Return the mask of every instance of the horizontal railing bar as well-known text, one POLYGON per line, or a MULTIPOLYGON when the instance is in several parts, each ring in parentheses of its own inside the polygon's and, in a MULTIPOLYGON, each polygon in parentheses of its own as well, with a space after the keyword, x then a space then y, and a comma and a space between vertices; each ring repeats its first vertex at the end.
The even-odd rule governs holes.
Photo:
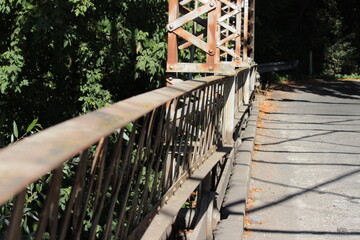
MULTIPOLYGON (((27 186, 49 172, 56 168, 81 151, 95 143, 100 139, 112 133, 118 129, 148 113, 158 107, 165 104, 175 98, 197 89, 208 84, 226 80, 226 76, 210 76, 206 77, 182 82, 175 85, 154 90, 116 103, 112 105, 70 120, 64 122, 49 128, 33 136, 28 137, 19 142, 0 150, 0 205, 4 203, 27 186)), ((237 73, 248 68, 237 69, 237 73)))

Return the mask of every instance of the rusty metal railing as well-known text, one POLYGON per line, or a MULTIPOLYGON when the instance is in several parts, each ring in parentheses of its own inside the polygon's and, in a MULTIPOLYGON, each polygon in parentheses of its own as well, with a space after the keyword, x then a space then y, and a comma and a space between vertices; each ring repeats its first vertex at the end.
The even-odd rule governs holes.
MULTIPOLYGON (((256 66, 250 65, 241 69, 233 76, 212 76, 187 81, 136 96, 91 113, 64 122, 25 139, 0 151, 0 223, 0 239, 161 239, 174 235, 173 223, 176 216, 192 194, 196 194, 202 198, 219 187, 219 183, 226 186, 221 178, 225 164, 233 147, 234 118, 239 109, 248 107, 254 84, 256 66)), ((222 201, 223 194, 217 197, 218 206, 222 201)), ((198 205, 199 209, 201 200, 197 199, 198 205)))

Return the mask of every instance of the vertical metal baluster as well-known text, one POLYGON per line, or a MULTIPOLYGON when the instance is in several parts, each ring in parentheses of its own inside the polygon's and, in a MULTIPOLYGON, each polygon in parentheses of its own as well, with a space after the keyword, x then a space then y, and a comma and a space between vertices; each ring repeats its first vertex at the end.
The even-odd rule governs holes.
POLYGON ((187 120, 188 120, 190 105, 190 101, 189 99, 191 95, 189 94, 185 94, 183 98, 184 100, 184 106, 182 110, 181 117, 181 122, 179 125, 179 133, 180 137, 179 142, 178 140, 179 145, 177 149, 178 154, 176 160, 176 176, 175 180, 177 180, 183 173, 181 166, 183 166, 183 158, 184 158, 182 150, 183 148, 184 142, 184 132, 187 132, 185 131, 187 120), (185 107, 186 109, 186 115, 185 112, 185 107))
MULTIPOLYGON (((171 132, 172 130, 170 126, 171 126, 171 114, 169 110, 166 114, 165 124, 162 130, 162 136, 164 136, 165 140, 159 143, 160 147, 158 154, 159 156, 156 162, 155 173, 155 177, 153 178, 157 180, 160 177, 160 180, 158 184, 157 182, 156 189, 154 186, 155 182, 154 180, 152 191, 150 194, 150 201, 154 201, 158 200, 163 192, 165 192, 164 187, 165 189, 165 183, 167 174, 166 173, 166 163, 168 155, 169 148, 171 140, 171 132), (164 164, 163 165, 162 170, 162 175, 158 176, 159 172, 160 163, 164 164)), ((171 102, 168 106, 162 106, 166 109, 170 109, 171 105, 175 103, 171 102)))
MULTIPOLYGON (((112 229, 112 224, 114 212, 117 200, 118 200, 119 193, 122 185, 125 177, 125 173, 130 169, 131 165, 131 160, 132 154, 134 147, 136 131, 137 131, 138 120, 137 120, 133 123, 133 127, 130 136, 126 152, 123 159, 123 163, 119 177, 114 181, 115 185, 112 187, 116 190, 114 190, 109 212, 109 215, 107 219, 107 224, 108 228, 106 233, 103 239, 106 239, 111 236, 108 236, 105 238, 107 234, 110 234, 112 229)), ((126 206, 127 202, 127 198, 124 198, 124 202, 120 203, 120 207, 117 226, 116 227, 116 233, 115 237, 116 239, 118 234, 117 230, 118 228, 123 227, 121 221, 120 223, 119 219, 123 218, 124 213, 122 213, 122 207, 126 206)))
POLYGON ((208 95, 208 101, 206 115, 207 113, 206 129, 206 133, 204 137, 203 150, 202 155, 204 155, 209 149, 209 138, 211 127, 211 123, 212 107, 213 101, 212 97, 212 93, 214 86, 212 83, 209 88, 208 95))
POLYGON ((206 95, 207 90, 207 86, 202 89, 200 100, 202 104, 201 103, 201 108, 200 110, 201 112, 199 125, 196 132, 198 137, 196 138, 198 138, 196 142, 195 146, 191 163, 191 167, 193 166, 194 162, 196 162, 198 156, 200 156, 202 140, 203 136, 203 132, 205 124, 204 122, 205 120, 205 114, 204 114, 206 106, 207 98, 207 93, 206 95))
MULTIPOLYGON (((95 157, 93 161, 92 166, 90 173, 90 176, 86 177, 87 169, 87 163, 86 166, 86 170, 79 176, 81 176, 79 180, 80 183, 81 195, 80 195, 76 197, 73 209, 74 209, 72 215, 72 236, 71 236, 74 240, 74 236, 78 234, 76 233, 82 230, 82 225, 79 226, 78 221, 83 212, 87 212, 87 204, 85 191, 91 192, 92 190, 93 183, 96 173, 97 166, 101 160, 99 160, 101 157, 101 153, 103 150, 104 146, 106 142, 104 138, 102 138, 99 142, 96 151, 95 157), (86 185, 86 178, 90 178, 90 183, 87 187, 86 185)), ((87 161, 89 160, 88 158, 87 161)))
POLYGON ((222 92, 221 97, 222 95, 222 99, 221 114, 220 118, 221 120, 220 130, 221 134, 221 142, 222 140, 225 136, 225 134, 224 136, 222 130, 224 127, 224 123, 225 107, 225 84, 224 82, 221 88, 222 92))
POLYGON ((195 148, 196 146, 199 121, 200 117, 199 118, 200 113, 201 95, 201 90, 197 89, 195 93, 195 99, 193 111, 194 115, 193 116, 193 121, 191 129, 191 133, 190 135, 191 137, 189 145, 189 151, 187 154, 187 158, 188 172, 191 167, 192 163, 192 157, 194 154, 195 148))
POLYGON ((219 146, 218 130, 219 122, 219 113, 220 115, 219 108, 221 103, 220 100, 221 97, 220 92, 220 87, 222 83, 220 81, 217 85, 216 83, 215 95, 216 93, 215 104, 215 109, 214 126, 214 130, 213 128, 214 133, 213 140, 213 144, 219 146))
POLYGON ((216 105, 215 112, 216 110, 215 123, 215 130, 214 128, 215 133, 214 140, 214 144, 219 146, 221 142, 220 143, 219 131, 219 127, 220 123, 219 120, 219 115, 221 115, 221 110, 222 106, 220 105, 222 104, 221 97, 222 99, 221 91, 221 87, 222 83, 221 81, 218 85, 217 83, 216 95, 217 93, 216 101, 216 105))
POLYGON ((143 161, 143 166, 146 166, 146 171, 145 175, 141 175, 145 177, 145 184, 144 188, 141 192, 140 204, 138 204, 138 211, 136 211, 131 224, 134 226, 138 221, 144 213, 143 210, 146 205, 144 202, 146 199, 149 188, 148 182, 150 178, 150 174, 152 169, 152 162, 150 158, 151 149, 153 151, 154 151, 154 147, 152 145, 152 138, 153 130, 156 125, 155 126, 156 117, 159 108, 155 108, 151 113, 145 140, 146 141, 144 158, 143 161))
MULTIPOLYGON (((110 185, 111 181, 112 178, 113 180, 113 185, 114 185, 118 177, 117 173, 119 168, 120 162, 120 158, 122 150, 124 128, 122 128, 119 132, 118 138, 114 148, 110 163, 109 164, 107 174, 108 172, 108 176, 105 183, 105 188, 108 189, 110 185)), ((107 223, 106 221, 103 237, 102 239, 108 239, 111 231, 112 229, 112 225, 107 223)), ((111 203, 110 205, 107 213, 109 217, 109 215, 112 214, 113 210, 111 203)), ((101 205, 103 205, 106 198, 106 194, 104 194, 102 200, 101 205)), ((111 194, 111 200, 116 199, 118 199, 116 195, 111 194)), ((113 187, 111 193, 113 193, 115 189, 113 187)), ((100 215, 99 212, 98 215, 100 215)))
MULTIPOLYGON (((86 211, 86 207, 82 207, 87 203, 84 204, 84 200, 85 190, 87 189, 86 185, 86 181, 87 177, 86 175, 88 167, 87 163, 85 169, 80 176, 80 177, 78 181, 79 183, 79 190, 80 190, 75 198, 73 208, 73 212, 71 213, 72 217, 72 221, 70 221, 71 225, 70 227, 71 231, 71 238, 73 238, 73 237, 79 229, 77 229, 77 223, 82 210, 83 208, 85 212, 86 211)), ((88 190, 91 191, 91 189, 88 190)), ((88 158, 87 161, 89 160, 88 158)))
POLYGON ((154 112, 150 113, 148 113, 145 118, 142 129, 139 142, 139 150, 136 157, 135 162, 139 163, 138 167, 137 174, 133 175, 136 180, 135 186, 132 192, 134 193, 131 206, 129 215, 127 221, 128 219, 127 225, 124 232, 124 237, 127 237, 131 227, 133 227, 134 217, 135 211, 136 213, 139 209, 138 199, 140 194, 140 184, 141 180, 143 177, 143 169, 145 164, 146 158, 143 158, 143 151, 146 139, 146 138, 150 136, 147 134, 147 129, 152 127, 150 126, 151 122, 148 122, 152 119, 154 112))
POLYGON ((210 115, 211 113, 209 128, 208 146, 207 149, 209 150, 214 144, 214 135, 215 125, 216 109, 216 91, 215 91, 217 84, 214 84, 212 90, 212 101, 210 115))
POLYGON ((238 91, 238 76, 237 74, 234 78, 234 84, 235 94, 234 101, 235 109, 235 113, 239 112, 238 111, 238 99, 237 95, 238 91))
MULTIPOLYGON (((198 103, 197 107, 198 117, 195 124, 194 133, 194 139, 192 143, 191 142, 192 148, 192 152, 190 157, 189 155, 189 168, 191 169, 195 160, 197 157, 197 150, 199 147, 199 143, 201 136, 201 131, 203 115, 202 112, 204 108, 204 99, 205 93, 204 89, 199 89, 199 94, 198 103)), ((191 175, 191 172, 188 173, 191 175)))
MULTIPOLYGON (((81 211, 80 210, 76 221, 77 223, 74 232, 73 239, 80 239, 81 234, 83 230, 83 223, 86 214, 87 208, 92 191, 95 179, 96 171, 96 166, 98 162, 105 161, 98 158, 103 158, 104 151, 105 153, 107 148, 108 147, 103 147, 103 145, 108 143, 108 139, 102 139, 99 143, 97 149, 92 166, 91 170, 90 171, 90 180, 88 184, 87 191, 84 198, 81 211)), ((112 171, 108 171, 107 179, 109 179, 112 175, 112 171)), ((97 221, 93 219, 92 223, 93 225, 97 225, 97 221)), ((113 162, 113 157, 109 167, 111 169, 113 162)), ((103 188, 106 189, 109 187, 105 184, 103 188)), ((94 214, 95 215, 95 219, 96 219, 96 215, 94 214)), ((99 214, 98 212, 97 215, 99 214)))
POLYGON ((49 225, 50 240, 53 240, 58 239, 59 216, 58 218, 59 211, 59 207, 60 193, 62 183, 63 173, 63 164, 62 166, 56 169, 55 169, 53 177, 54 186, 51 187, 54 188, 52 195, 53 195, 52 200, 50 204, 50 208, 49 225))
POLYGON ((14 206, 12 212, 9 226, 6 239, 9 240, 19 240, 21 236, 22 232, 21 224, 22 220, 23 212, 25 202, 26 188, 25 190, 18 194, 15 198, 14 206))
POLYGON ((153 197, 154 198, 150 198, 154 201, 158 201, 163 193, 166 192, 166 180, 168 176, 167 167, 168 169, 168 159, 171 141, 172 139, 172 134, 173 126, 171 118, 172 117, 170 109, 174 103, 174 99, 170 104, 165 106, 166 108, 166 116, 165 125, 163 129, 163 134, 162 134, 165 138, 163 144, 161 144, 159 152, 161 155, 161 159, 158 160, 157 165, 159 168, 160 166, 160 160, 162 164, 162 171, 161 169, 162 175, 158 177, 160 177, 160 181, 155 190, 154 194, 151 193, 153 197))
MULTIPOLYGON (((139 159, 142 153, 142 149, 145 136, 146 128, 146 124, 148 120, 149 119, 145 120, 140 134, 140 138, 137 149, 133 164, 131 165, 132 169, 130 169, 130 173, 128 176, 127 180, 127 184, 125 192, 125 194, 123 197, 123 202, 121 203, 120 210, 120 215, 118 221, 118 225, 116 228, 115 236, 115 240, 119 238, 120 236, 120 239, 124 239, 125 236, 123 235, 127 226, 124 226, 126 219, 125 220, 126 210, 126 206, 129 199, 131 189, 136 169, 137 171, 138 163, 139 159)), ((132 162, 132 155, 128 155, 128 157, 125 161, 132 162)), ((145 117, 148 118, 149 114, 145 117)))
POLYGON ((158 170, 158 165, 160 164, 157 164, 157 168, 155 165, 155 169, 153 169, 154 161, 155 163, 155 158, 157 159, 157 163, 160 163, 160 159, 161 155, 157 153, 159 153, 159 149, 162 137, 162 134, 161 136, 163 126, 162 121, 165 111, 165 107, 164 105, 160 107, 160 114, 158 115, 158 119, 153 119, 156 120, 160 120, 157 124, 157 129, 156 134, 154 140, 155 140, 153 146, 151 147, 152 151, 151 155, 151 159, 148 166, 146 176, 146 183, 151 180, 150 179, 152 170, 154 173, 153 182, 151 188, 151 192, 149 188, 150 187, 146 187, 145 191, 144 191, 142 200, 140 206, 141 208, 142 206, 141 212, 143 213, 147 213, 149 209, 148 208, 151 202, 152 197, 152 193, 153 193, 155 189, 155 185, 157 182, 157 178, 156 178, 158 170), (148 195, 150 191, 150 196, 148 199, 148 195))
POLYGON ((224 106, 225 105, 224 102, 224 82, 222 82, 222 84, 220 86, 220 91, 219 89, 220 94, 219 99, 219 107, 218 124, 218 131, 219 143, 221 143, 222 137, 222 130, 224 106))
POLYGON ((184 145, 181 152, 182 152, 182 167, 183 171, 182 174, 186 172, 188 172, 189 168, 188 161, 187 149, 190 143, 189 139, 191 128, 192 114, 195 108, 195 102, 192 102, 193 94, 189 94, 188 99, 189 104, 188 107, 186 115, 185 130, 186 134, 185 136, 184 145), (191 109, 192 111, 189 110, 191 109))
POLYGON ((211 101, 209 115, 210 115, 209 120, 208 129, 209 127, 207 139, 206 152, 209 151, 213 144, 213 139, 214 121, 214 114, 216 114, 215 108, 216 106, 215 97, 215 90, 216 84, 214 84, 212 85, 211 96, 211 101))
POLYGON ((67 232, 69 225, 70 219, 75 201, 78 196, 83 190, 83 184, 81 184, 81 180, 83 179, 83 175, 85 175, 88 161, 88 148, 81 153, 80 158, 74 182, 72 188, 72 189, 66 208, 63 220, 62 220, 60 236, 59 235, 59 240, 64 240, 67 234, 67 232))
POLYGON ((90 172, 90 181, 88 185, 83 205, 83 209, 80 216, 78 217, 77 226, 77 230, 74 234, 74 239, 80 239, 83 223, 86 213, 91 193, 95 193, 94 201, 92 205, 93 211, 91 222, 92 226, 91 225, 90 236, 91 236, 92 231, 96 230, 103 207, 109 185, 110 179, 112 175, 111 166, 113 163, 113 157, 111 160, 108 168, 110 169, 104 180, 104 172, 106 155, 109 141, 109 137, 105 137, 107 138, 102 138, 99 142, 90 172), (93 189, 96 180, 96 184, 95 189, 93 189), (100 194, 102 196, 99 203, 100 194))
POLYGON ((217 117, 217 140, 218 144, 221 144, 222 135, 221 131, 222 127, 222 114, 224 106, 224 91, 223 93, 224 88, 224 84, 223 81, 220 85, 219 83, 219 92, 218 105, 217 112, 218 110, 217 117))
POLYGON ((165 192, 171 185, 173 181, 173 162, 175 151, 176 142, 177 130, 176 122, 179 102, 179 98, 175 100, 174 99, 175 109, 174 114, 173 121, 171 125, 170 136, 170 145, 168 146, 167 153, 167 158, 164 167, 165 167, 164 172, 165 176, 164 183, 165 184, 163 188, 165 192), (172 147, 172 149, 170 152, 170 147, 172 147))
POLYGON ((200 156, 202 157, 206 151, 206 142, 209 128, 210 108, 211 94, 210 94, 212 86, 213 85, 209 85, 208 87, 207 85, 206 97, 206 101, 204 115, 205 115, 204 120, 204 129, 203 134, 200 145, 201 147, 200 152, 200 156))
MULTIPOLYGON (((119 157, 116 168, 115 169, 115 177, 112 188, 113 189, 111 202, 106 223, 106 229, 102 239, 106 240, 109 238, 112 231, 112 223, 115 209, 118 198, 119 193, 123 182, 125 173, 128 169, 130 166, 131 161, 127 161, 129 157, 132 153, 134 146, 136 131, 137 123, 138 119, 133 123, 133 127, 132 132, 131 132, 127 149, 123 159, 123 163, 120 174, 118 176, 117 172, 119 165, 120 167, 121 157, 121 148, 119 151, 119 157)), ((122 142, 122 134, 118 136, 121 138, 121 144, 122 142)), ((124 129, 123 128, 120 133, 124 133, 124 129)), ((118 221, 118 226, 116 226, 116 228, 121 225, 118 221)), ((122 149, 122 143, 120 146, 121 146, 122 149)), ((119 218, 121 217, 120 215, 119 218)))
POLYGON ((195 125, 194 127, 195 122, 194 118, 196 117, 196 103, 198 103, 197 97, 196 94, 198 94, 198 91, 195 91, 190 97, 192 96, 193 100, 192 104, 191 105, 191 112, 190 109, 190 104, 189 106, 189 110, 187 113, 187 123, 186 138, 185 140, 186 142, 184 150, 184 157, 183 164, 186 166, 183 166, 185 171, 188 172, 189 172, 190 166, 189 162, 190 156, 188 149, 190 149, 190 153, 191 152, 193 137, 193 131, 195 127, 195 125))
MULTIPOLYGON (((60 192, 61 183, 63 172, 62 173, 63 166, 62 166, 54 171, 44 205, 43 204, 39 219, 38 227, 35 234, 35 239, 38 240, 43 239, 43 235, 49 222, 53 223, 57 223, 58 219, 58 207, 59 209, 58 203, 60 192)), ((57 226, 50 225, 51 230, 50 232, 50 236, 52 239, 56 238, 57 226)))
POLYGON ((175 168, 174 179, 172 183, 176 181, 181 174, 180 170, 181 160, 181 148, 183 136, 183 128, 185 120, 185 115, 186 101, 188 94, 186 94, 182 96, 183 102, 183 106, 181 110, 181 112, 179 124, 177 128, 176 139, 175 149, 174 153, 177 153, 176 158, 174 157, 176 156, 172 157, 173 161, 175 161, 175 168))
POLYGON ((214 144, 219 146, 220 143, 219 138, 219 116, 221 113, 220 109, 221 107, 221 92, 220 94, 221 88, 221 84, 222 84, 221 82, 216 85, 216 99, 215 112, 216 112, 214 124, 214 144))
POLYGON ((209 142, 210 142, 209 146, 210 148, 215 145, 217 145, 217 143, 214 138, 214 137, 216 133, 216 125, 217 111, 218 103, 217 105, 218 91, 218 87, 219 83, 215 83, 217 84, 214 84, 213 95, 213 99, 212 114, 212 124, 210 140, 209 142))
MULTIPOLYGON (((102 148, 101 146, 97 159, 93 174, 90 180, 96 184, 94 191, 95 195, 93 205, 93 217, 91 220, 92 225, 90 232, 90 239, 95 239, 96 232, 99 220, 102 210, 105 198, 107 193, 108 187, 105 182, 104 179, 105 160, 108 147, 108 137, 103 139, 102 148), (96 178, 96 180, 92 179, 96 178)), ((112 174, 108 173, 107 178, 112 174)), ((93 191, 90 188, 89 191, 93 191)))
POLYGON ((106 189, 103 188, 102 183, 103 183, 104 169, 105 160, 108 146, 108 137, 101 139, 104 143, 103 142, 103 147, 101 148, 98 160, 99 162, 97 165, 98 170, 95 192, 95 197, 93 205, 94 209, 94 212, 96 212, 98 208, 98 203, 102 190, 104 190, 106 195, 106 189))
POLYGON ((207 100, 206 104, 205 117, 204 132, 202 141, 201 146, 202 147, 200 155, 202 156, 207 152, 208 138, 209 132, 209 128, 211 112, 211 101, 212 101, 211 97, 212 85, 209 85, 207 91, 207 100))

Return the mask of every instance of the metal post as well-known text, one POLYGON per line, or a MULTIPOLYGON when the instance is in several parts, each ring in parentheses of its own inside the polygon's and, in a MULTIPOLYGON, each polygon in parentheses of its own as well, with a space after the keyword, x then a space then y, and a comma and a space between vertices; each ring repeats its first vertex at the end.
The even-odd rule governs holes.
POLYGON ((249 8, 248 10, 249 4, 249 0, 245 0, 244 3, 244 16, 243 35, 244 33, 243 38, 243 60, 244 62, 248 62, 248 30, 249 12, 249 8))
POLYGON ((251 28, 250 33, 251 37, 250 46, 251 48, 250 57, 254 62, 255 55, 254 57, 255 45, 255 0, 251 0, 251 4, 252 12, 250 19, 249 24, 251 24, 251 28))
POLYGON ((251 70, 247 69, 244 74, 245 80, 243 87, 243 100, 244 104, 249 104, 250 92, 250 87, 249 89, 250 81, 250 71, 251 70))
MULTIPOLYGON (((175 64, 178 62, 178 42, 177 35, 173 32, 169 32, 168 35, 168 45, 167 64, 167 69, 173 69, 175 64)), ((179 15, 179 1, 177 0, 169 0, 169 14, 168 18, 169 22, 175 21, 178 17, 179 15)))
POLYGON ((310 49, 309 56, 309 75, 312 75, 313 73, 313 54, 311 50, 310 49))
POLYGON ((255 84, 256 80, 255 77, 256 79, 256 68, 254 67, 253 66, 250 70, 251 76, 250 81, 251 79, 250 83, 250 87, 249 85, 250 89, 250 93, 252 93, 253 92, 255 88, 255 84))
POLYGON ((229 77, 229 79, 225 84, 224 92, 225 104, 224 111, 223 138, 225 141, 227 145, 232 144, 233 142, 234 119, 235 113, 235 78, 238 76, 233 76, 235 77, 229 77))

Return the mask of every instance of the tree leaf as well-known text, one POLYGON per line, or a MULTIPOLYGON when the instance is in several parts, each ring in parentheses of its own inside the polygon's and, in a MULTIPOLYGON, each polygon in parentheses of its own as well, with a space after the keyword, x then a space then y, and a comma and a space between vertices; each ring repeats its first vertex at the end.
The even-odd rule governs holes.
POLYGON ((17 125, 15 121, 13 121, 13 133, 16 138, 18 138, 18 129, 17 125))
POLYGON ((27 127, 26 133, 30 132, 36 125, 37 124, 38 118, 37 118, 33 120, 31 124, 27 127))

